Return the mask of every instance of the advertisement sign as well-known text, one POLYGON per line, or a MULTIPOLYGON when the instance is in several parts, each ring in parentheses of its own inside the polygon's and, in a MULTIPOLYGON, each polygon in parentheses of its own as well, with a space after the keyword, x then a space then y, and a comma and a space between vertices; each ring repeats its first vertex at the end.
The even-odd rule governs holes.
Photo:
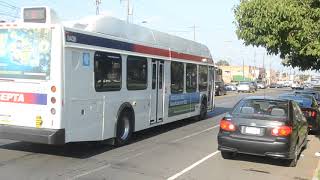
POLYGON ((175 94, 171 94, 169 98, 169 106, 168 117, 173 116, 190 112, 195 111, 195 105, 200 103, 200 95, 199 91, 194 93, 175 94))
POLYGON ((0 29, 0 78, 11 78, 34 79, 40 79, 45 80, 49 79, 50 70, 51 54, 51 29, 39 28, 37 29, 0 29))

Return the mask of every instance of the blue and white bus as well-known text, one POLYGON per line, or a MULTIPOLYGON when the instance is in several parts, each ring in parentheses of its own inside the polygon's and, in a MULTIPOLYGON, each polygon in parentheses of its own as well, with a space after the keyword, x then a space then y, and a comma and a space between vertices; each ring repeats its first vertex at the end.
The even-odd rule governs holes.
POLYGON ((199 43, 124 22, 108 16, 97 16, 77 21, 66 23, 61 22, 53 10, 48 7, 27 7, 22 9, 22 18, 16 22, 0 24, 0 138, 48 144, 64 144, 69 142, 113 140, 114 144, 121 145, 128 143, 133 132, 191 117, 205 118, 208 110, 212 110, 214 106, 214 64, 209 49, 204 45, 199 43))

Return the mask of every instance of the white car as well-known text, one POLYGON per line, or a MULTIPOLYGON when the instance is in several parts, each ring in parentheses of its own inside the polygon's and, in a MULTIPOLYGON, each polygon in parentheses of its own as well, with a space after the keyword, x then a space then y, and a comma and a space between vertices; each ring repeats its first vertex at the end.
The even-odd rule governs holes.
POLYGON ((291 85, 292 90, 293 89, 304 89, 304 86, 302 84, 294 83, 291 85))
POLYGON ((255 92, 255 88, 251 82, 240 82, 240 83, 237 88, 237 91, 240 92, 255 92))
POLYGON ((258 90, 259 89, 265 89, 266 87, 264 83, 257 83, 258 90))

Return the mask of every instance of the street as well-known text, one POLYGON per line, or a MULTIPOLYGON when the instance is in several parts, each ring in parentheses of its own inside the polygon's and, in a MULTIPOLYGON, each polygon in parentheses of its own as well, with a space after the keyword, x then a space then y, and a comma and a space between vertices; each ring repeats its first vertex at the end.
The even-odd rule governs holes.
POLYGON ((298 163, 297 167, 293 168, 286 167, 278 160, 261 157, 242 155, 233 160, 223 160, 217 148, 217 134, 219 130, 219 121, 225 112, 229 110, 240 99, 245 96, 254 95, 276 95, 284 92, 291 91, 288 89, 269 89, 265 90, 260 90, 254 94, 240 93, 242 94, 233 93, 223 96, 216 97, 216 108, 214 112, 209 113, 209 117, 205 120, 201 121, 196 121, 192 119, 188 119, 135 133, 132 143, 124 147, 116 148, 109 146, 96 143, 74 143, 63 146, 52 146, 5 140, 0 140, 0 179, 28 179, 32 180, 37 179, 91 179, 95 180, 104 179, 112 180, 135 179, 139 180, 162 179, 206 179, 210 180, 215 179, 223 180, 234 179, 282 179, 280 180, 289 179, 304 180, 311 179, 318 163, 318 158, 314 156, 315 152, 320 151, 320 142, 318 138, 310 135, 308 147, 302 154, 298 163))

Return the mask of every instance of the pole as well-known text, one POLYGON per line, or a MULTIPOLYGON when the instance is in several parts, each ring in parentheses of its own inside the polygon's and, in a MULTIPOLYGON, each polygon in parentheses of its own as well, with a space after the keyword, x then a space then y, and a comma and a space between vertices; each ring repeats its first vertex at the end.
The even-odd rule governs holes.
POLYGON ((196 41, 196 27, 195 23, 193 27, 194 41, 196 41))
POLYGON ((100 13, 100 8, 101 0, 96 0, 96 15, 99 15, 100 13))
POLYGON ((266 85, 266 81, 265 83, 266 80, 265 77, 266 79, 266 75, 265 62, 265 52, 263 55, 263 72, 264 70, 263 77, 263 81, 266 85))
POLYGON ((245 77, 244 68, 244 58, 243 61, 243 69, 242 67, 243 71, 243 81, 245 81, 245 77))
POLYGON ((127 0, 127 23, 129 23, 130 7, 130 0, 127 0))
POLYGON ((254 80, 256 80, 256 51, 254 51, 254 60, 253 58, 254 64, 254 69, 253 67, 254 71, 254 80))
POLYGON ((272 79, 271 75, 272 77, 271 66, 271 60, 270 58, 269 66, 270 76, 269 77, 270 81, 269 79, 270 83, 271 85, 271 79, 272 79))

